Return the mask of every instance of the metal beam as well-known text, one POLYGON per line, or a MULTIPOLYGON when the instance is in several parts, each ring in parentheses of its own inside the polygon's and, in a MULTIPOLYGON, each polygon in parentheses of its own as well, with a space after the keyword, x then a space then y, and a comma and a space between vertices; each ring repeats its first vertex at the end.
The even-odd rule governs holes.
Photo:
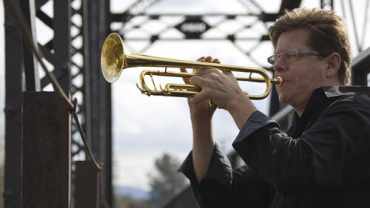
POLYGON ((96 1, 83 0, 84 28, 84 68, 85 96, 86 118, 86 125, 87 133, 93 151, 98 160, 104 164, 104 168, 102 174, 102 182, 101 186, 103 195, 101 199, 111 207, 113 203, 112 172, 112 144, 111 121, 111 89, 109 84, 107 84, 101 75, 100 68, 100 47, 109 31, 109 20, 107 17, 109 14, 109 1, 100 0, 96 1))
POLYGON ((70 1, 59 1, 55 0, 53 3, 54 9, 53 7, 54 13, 54 38, 53 42, 54 50, 54 54, 56 58, 55 69, 56 71, 60 70, 68 73, 62 73, 66 75, 61 77, 58 80, 66 93, 68 94, 71 85, 70 74, 70 67, 69 65, 71 57, 70 50, 71 41, 70 38, 70 29, 71 25, 70 21, 71 15, 70 1))
MULTIPOLYGON (((24 52, 24 64, 25 68, 26 84, 26 90, 33 91, 39 91, 40 89, 40 85, 39 74, 38 65, 36 59, 33 55, 31 48, 26 48, 28 44, 24 44, 25 47, 24 52)), ((26 25, 27 23, 28 25, 28 29, 29 27, 31 32, 30 36, 36 44, 36 38, 35 17, 36 19, 35 12, 35 4, 34 0, 21 0, 21 7, 24 15, 27 19, 26 25)))
MULTIPOLYGON (((5 116, 5 172, 4 203, 6 208, 21 208, 21 153, 21 130, 22 120, 21 109, 23 85, 24 81, 23 72, 23 59, 24 54, 23 51, 23 39, 14 15, 11 11, 9 1, 5 0, 3 1, 5 17, 4 15, 5 25, 5 61, 5 110, 4 108, 5 116)), ((13 0, 14 4, 19 5, 19 0, 13 0)))

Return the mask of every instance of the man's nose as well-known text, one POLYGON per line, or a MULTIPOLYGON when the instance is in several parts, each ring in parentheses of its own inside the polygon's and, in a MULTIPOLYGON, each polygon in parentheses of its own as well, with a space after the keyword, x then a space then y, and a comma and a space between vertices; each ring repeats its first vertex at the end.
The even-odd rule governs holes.
POLYGON ((283 60, 284 59, 278 58, 277 58, 273 67, 274 67, 274 71, 280 73, 278 72, 283 72, 287 70, 286 62, 285 64, 283 60))

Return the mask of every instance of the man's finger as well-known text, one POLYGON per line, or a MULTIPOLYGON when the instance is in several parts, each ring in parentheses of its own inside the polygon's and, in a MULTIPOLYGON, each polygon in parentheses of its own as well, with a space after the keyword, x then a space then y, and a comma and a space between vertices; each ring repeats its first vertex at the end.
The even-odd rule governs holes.
POLYGON ((199 76, 194 76, 190 78, 190 83, 197 86, 201 88, 206 85, 206 81, 205 78, 203 78, 199 76))
MULTIPOLYGON (((183 80, 185 84, 190 84, 190 78, 186 77, 182 77, 183 80)), ((181 72, 188 73, 187 70, 183 67, 181 67, 180 70, 181 72)))
POLYGON ((205 59, 206 62, 212 62, 213 58, 211 56, 207 56, 205 59))
POLYGON ((233 71, 224 71, 223 73, 228 77, 233 78, 231 79, 236 79, 233 73, 231 72, 233 71))
POLYGON ((207 91, 203 90, 201 91, 189 99, 190 103, 195 104, 197 104, 205 100, 209 100, 209 93, 207 91))

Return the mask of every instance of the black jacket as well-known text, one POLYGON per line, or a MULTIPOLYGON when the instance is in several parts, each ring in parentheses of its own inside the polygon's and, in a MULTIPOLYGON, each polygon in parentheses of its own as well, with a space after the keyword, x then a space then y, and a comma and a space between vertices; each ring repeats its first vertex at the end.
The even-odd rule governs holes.
POLYGON ((365 95, 343 95, 331 90, 318 89, 313 94, 303 113, 300 117, 296 115, 292 126, 287 133, 283 132, 275 122, 270 120, 260 112, 253 113, 239 133, 232 145, 247 165, 236 170, 232 170, 228 160, 216 145, 206 177, 198 184, 193 171, 191 152, 180 169, 190 180, 194 194, 202 208, 219 207, 276 207, 280 208, 337 207, 370 207, 370 98, 365 95))

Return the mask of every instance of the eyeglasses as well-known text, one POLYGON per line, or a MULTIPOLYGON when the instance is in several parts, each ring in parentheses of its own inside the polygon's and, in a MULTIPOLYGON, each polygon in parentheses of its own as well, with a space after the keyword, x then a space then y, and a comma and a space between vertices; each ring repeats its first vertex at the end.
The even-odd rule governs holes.
POLYGON ((318 52, 308 49, 291 49, 284 52, 279 52, 267 58, 268 63, 274 65, 278 59, 281 59, 285 61, 290 63, 292 61, 305 56, 321 56, 318 52))

